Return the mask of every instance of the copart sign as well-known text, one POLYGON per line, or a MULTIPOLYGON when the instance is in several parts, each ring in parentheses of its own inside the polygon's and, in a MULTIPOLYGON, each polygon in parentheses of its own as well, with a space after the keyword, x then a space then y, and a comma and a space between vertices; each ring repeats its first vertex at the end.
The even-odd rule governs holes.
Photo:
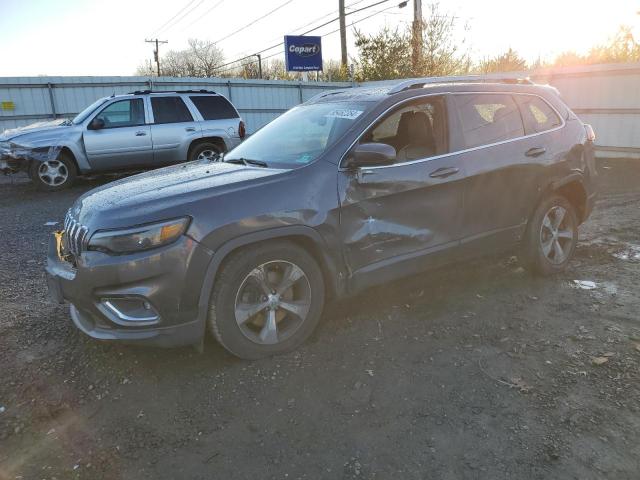
POLYGON ((321 36, 285 36, 285 50, 286 66, 288 71, 322 71, 322 61, 321 36))

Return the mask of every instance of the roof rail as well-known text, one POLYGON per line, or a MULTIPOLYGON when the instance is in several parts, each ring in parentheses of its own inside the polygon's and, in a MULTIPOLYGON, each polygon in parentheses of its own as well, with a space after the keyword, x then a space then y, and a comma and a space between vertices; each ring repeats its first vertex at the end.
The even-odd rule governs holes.
POLYGON ((345 91, 345 89, 339 89, 337 90, 329 90, 323 91, 315 95, 306 101, 305 103, 312 103, 320 99, 330 95, 333 95, 341 93, 345 91))
POLYGON ((428 77, 412 79, 404 81, 396 85, 389 90, 387 94, 395 94, 410 89, 422 88, 426 85, 430 84, 449 83, 496 83, 519 84, 535 84, 528 77, 524 77, 517 75, 491 74, 485 75, 452 76, 434 77, 428 77))
POLYGON ((131 94, 138 95, 156 93, 202 93, 215 94, 217 92, 203 89, 197 90, 189 90, 191 89, 183 90, 151 90, 147 89, 145 90, 141 90, 130 92, 128 93, 131 94))

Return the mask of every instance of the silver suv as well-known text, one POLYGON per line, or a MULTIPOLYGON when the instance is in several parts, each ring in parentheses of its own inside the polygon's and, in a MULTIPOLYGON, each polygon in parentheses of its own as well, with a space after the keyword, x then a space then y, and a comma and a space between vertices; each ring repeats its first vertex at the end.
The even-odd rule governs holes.
POLYGON ((4 132, 0 137, 0 171, 7 173, 26 171, 36 186, 42 190, 53 191, 70 187, 77 175, 128 170, 148 169, 191 160, 212 158, 235 147, 245 137, 245 125, 234 106, 224 97, 211 91, 196 90, 153 92, 146 90, 123 95, 114 95, 97 100, 71 120, 44 122, 4 132))

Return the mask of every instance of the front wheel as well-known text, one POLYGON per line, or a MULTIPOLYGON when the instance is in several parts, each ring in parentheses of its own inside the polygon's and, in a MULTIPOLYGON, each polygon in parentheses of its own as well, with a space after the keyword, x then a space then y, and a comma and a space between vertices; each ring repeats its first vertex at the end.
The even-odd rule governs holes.
POLYGON ((28 172, 30 177, 37 189, 44 191, 56 191, 68 188, 72 185, 77 175, 75 164, 72 158, 67 154, 63 152, 56 158, 43 161, 32 161, 28 172))
POLYGON ((564 270, 572 257, 578 240, 578 224, 577 215, 574 207, 565 197, 554 194, 543 200, 537 208, 529 223, 525 236, 523 257, 525 266, 535 273, 542 275, 550 275, 564 270))
POLYGON ((223 265, 215 283, 208 319, 210 330, 221 345, 236 356, 246 359, 254 359, 290 351, 303 343, 313 331, 318 323, 323 309, 325 289, 321 270, 313 258, 303 249, 289 242, 275 242, 246 248, 234 253, 223 265))

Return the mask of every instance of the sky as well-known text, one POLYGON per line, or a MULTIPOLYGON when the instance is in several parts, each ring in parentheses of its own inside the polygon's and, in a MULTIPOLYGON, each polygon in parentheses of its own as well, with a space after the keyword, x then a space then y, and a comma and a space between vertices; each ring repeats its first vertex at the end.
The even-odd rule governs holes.
MULTIPOLYGON (((137 66, 152 58, 153 45, 145 43, 145 39, 157 38, 169 41, 160 50, 185 48, 188 38, 216 41, 224 53, 227 62, 280 42, 284 35, 300 33, 337 17, 338 0, 170 0, 0 0, 0 76, 80 75, 134 75, 137 66)), ((473 57, 479 59, 501 53, 512 47, 528 60, 551 59, 562 51, 571 50, 583 53, 614 34, 620 24, 628 24, 640 37, 640 0, 538 0, 534 2, 513 0, 440 0, 440 10, 454 16, 458 25, 456 35, 459 40, 464 39, 473 57)), ((365 33, 375 33, 385 26, 405 28, 413 18, 413 0, 404 8, 398 8, 399 0, 388 0, 382 4, 347 16, 348 54, 355 54, 353 29, 357 28, 365 33)), ((339 33, 328 34, 339 27, 337 21, 311 34, 322 34, 323 59, 340 59, 339 33)), ((346 0, 347 12, 376 3, 381 0, 346 0)), ((282 58, 282 46, 262 54, 280 53, 277 58, 282 58)))

